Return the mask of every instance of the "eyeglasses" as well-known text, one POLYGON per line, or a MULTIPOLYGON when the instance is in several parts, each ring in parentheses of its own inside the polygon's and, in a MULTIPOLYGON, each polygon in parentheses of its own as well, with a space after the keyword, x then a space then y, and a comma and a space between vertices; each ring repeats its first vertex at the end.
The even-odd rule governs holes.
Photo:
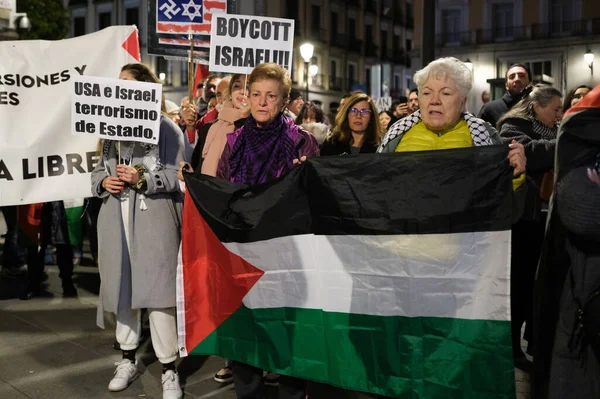
POLYGON ((371 115, 371 111, 367 109, 363 109, 359 110, 355 108, 353 108, 349 110, 349 115, 353 116, 354 117, 358 117, 359 115, 362 117, 368 117, 371 115))

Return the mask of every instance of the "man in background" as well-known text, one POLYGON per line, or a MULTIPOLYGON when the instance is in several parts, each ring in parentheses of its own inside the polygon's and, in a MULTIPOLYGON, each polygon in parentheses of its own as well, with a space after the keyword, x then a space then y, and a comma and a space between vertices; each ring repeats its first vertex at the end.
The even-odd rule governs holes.
POLYGON ((400 96, 398 100, 393 102, 389 112, 392 112, 393 117, 388 126, 392 126, 396 122, 401 119, 410 114, 409 107, 408 98, 404 96, 400 96))
POLYGON ((199 98, 197 108, 198 119, 202 118, 208 111, 208 105, 211 98, 215 97, 216 93, 216 89, 221 79, 218 75, 212 74, 205 79, 203 86, 202 94, 199 98))
POLYGON ((285 115, 295 120, 299 114, 302 107, 304 103, 301 93, 298 89, 292 88, 290 92, 290 96, 289 101, 284 111, 285 115))
POLYGON ((500 117, 509 111, 515 104, 521 100, 522 96, 522 91, 531 84, 532 77, 529 68, 523 64, 513 64, 508 69, 505 77, 506 81, 505 86, 506 92, 502 98, 484 104, 478 117, 488 122, 495 128, 500 117))
POLYGON ((408 98, 408 108, 410 113, 412 113, 419 109, 418 91, 419 90, 415 88, 410 91, 408 98))

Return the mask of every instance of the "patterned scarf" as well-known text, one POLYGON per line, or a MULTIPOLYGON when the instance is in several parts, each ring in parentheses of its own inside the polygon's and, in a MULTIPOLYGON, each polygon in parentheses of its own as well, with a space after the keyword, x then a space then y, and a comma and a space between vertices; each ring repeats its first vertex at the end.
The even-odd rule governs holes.
POLYGON ((538 134, 542 139, 549 140, 554 140, 557 138, 558 130, 558 124, 555 124, 554 127, 550 128, 540 122, 534 117, 528 118, 531 120, 534 133, 538 134))
MULTIPOLYGON (((420 109, 412 114, 398 121, 388 129, 388 131, 382 140, 381 144, 377 151, 379 153, 383 152, 383 150, 388 144, 392 140, 400 136, 400 140, 405 133, 421 121, 420 109)), ((460 115, 467 122, 472 138, 473 146, 477 146, 492 145, 493 143, 486 126, 484 125, 482 120, 467 112, 465 112, 460 115)))
POLYGON ((234 145, 229 159, 231 175, 234 182, 242 184, 260 184, 277 177, 293 167, 293 160, 299 158, 298 152, 295 146, 295 139, 298 135, 298 127, 291 120, 280 113, 269 125, 263 128, 258 127, 255 119, 251 115, 247 118, 243 127, 238 130, 240 132, 234 145))

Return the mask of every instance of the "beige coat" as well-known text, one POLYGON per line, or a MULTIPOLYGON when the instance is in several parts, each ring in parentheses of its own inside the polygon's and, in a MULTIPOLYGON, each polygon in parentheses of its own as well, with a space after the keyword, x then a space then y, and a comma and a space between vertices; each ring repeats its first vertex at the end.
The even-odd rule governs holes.
POLYGON ((234 122, 248 116, 248 112, 234 108, 230 102, 226 102, 220 112, 218 119, 209 130, 202 153, 203 162, 200 173, 212 176, 216 176, 217 169, 219 162, 227 141, 227 134, 235 131, 234 122))

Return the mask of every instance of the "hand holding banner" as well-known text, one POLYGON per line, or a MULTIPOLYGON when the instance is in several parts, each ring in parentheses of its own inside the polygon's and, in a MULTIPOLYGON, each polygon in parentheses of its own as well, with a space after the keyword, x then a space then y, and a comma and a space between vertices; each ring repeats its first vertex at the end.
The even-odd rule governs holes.
POLYGON ((158 144, 160 124, 162 85, 154 83, 141 82, 88 76, 81 76, 74 79, 72 103, 72 134, 78 136, 84 136, 121 141, 134 141, 152 144, 158 144))

